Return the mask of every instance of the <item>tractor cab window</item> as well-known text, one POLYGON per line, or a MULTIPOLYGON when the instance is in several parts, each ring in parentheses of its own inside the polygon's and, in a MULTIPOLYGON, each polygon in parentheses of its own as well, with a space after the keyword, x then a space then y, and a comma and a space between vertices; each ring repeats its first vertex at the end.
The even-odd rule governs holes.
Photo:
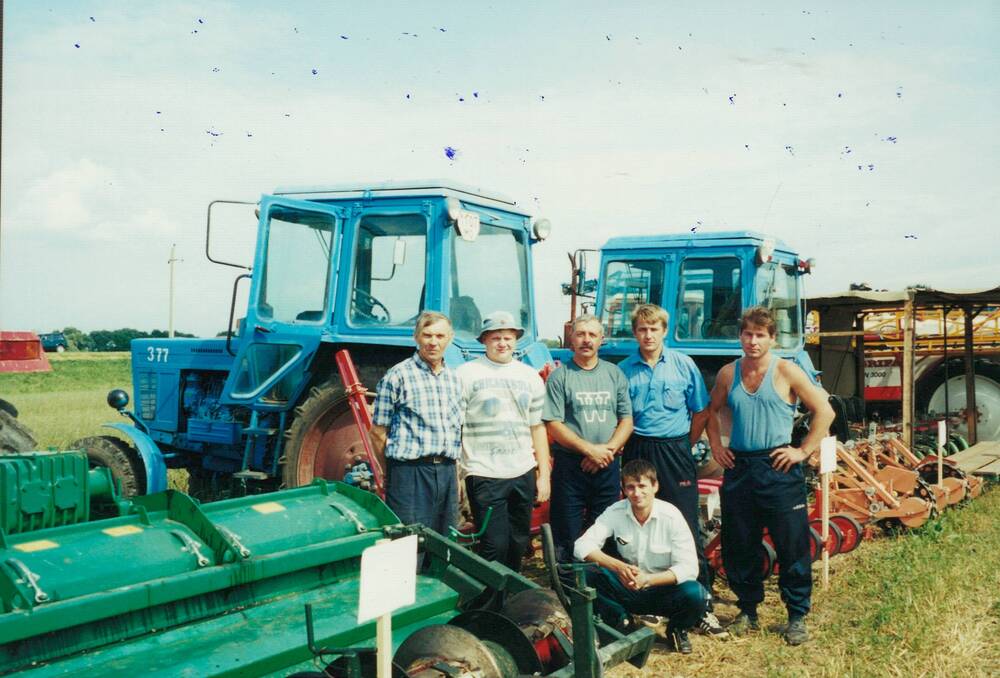
POLYGON ((396 215, 369 214, 362 217, 359 224, 349 308, 349 323, 354 326, 375 326, 412 327, 424 306, 425 286, 425 254, 427 223, 423 216, 414 214, 396 215))
POLYGON ((451 286, 449 304, 449 314, 457 339, 474 339, 479 336, 483 316, 499 310, 510 312, 530 336, 533 325, 528 270, 527 234, 523 231, 482 223, 477 238, 469 242, 455 234, 452 238, 451 286), (490 272, 500 273, 499 281, 490 272))
POLYGON ((331 245, 336 227, 335 218, 330 214, 298 210, 276 206, 269 211, 268 240, 258 310, 260 317, 283 323, 323 322, 323 312, 327 305, 328 282, 331 262, 331 245))
POLYGON ((675 313, 675 338, 682 341, 732 340, 738 338, 740 317, 742 313, 742 294, 740 260, 734 256, 713 258, 688 258, 682 264, 675 313))
POLYGON ((633 338, 631 319, 632 311, 639 305, 648 303, 661 304, 663 295, 664 265, 660 260, 628 260, 626 261, 612 261, 607 264, 604 275, 604 291, 603 306, 601 314, 605 328, 605 335, 609 338, 633 338))
POLYGON ((800 330, 800 303, 797 271, 793 266, 772 261, 764 264, 757 271, 755 281, 756 303, 770 309, 777 325, 776 345, 780 348, 795 348, 801 339, 800 330))

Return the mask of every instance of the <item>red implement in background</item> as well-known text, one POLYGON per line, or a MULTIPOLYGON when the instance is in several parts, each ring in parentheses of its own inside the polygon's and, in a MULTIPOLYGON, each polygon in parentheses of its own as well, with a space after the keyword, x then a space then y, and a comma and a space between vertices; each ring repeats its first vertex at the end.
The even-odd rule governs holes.
POLYGON ((53 370, 44 352, 39 336, 33 332, 8 331, 0 333, 0 372, 47 372, 53 370))
POLYGON ((373 452, 368 435, 372 425, 371 415, 368 409, 366 396, 367 392, 361 382, 350 354, 345 348, 335 353, 335 360, 351 409, 356 424, 359 430, 366 457, 372 472, 376 493, 379 497, 384 499, 384 486, 381 468, 378 463, 373 452))

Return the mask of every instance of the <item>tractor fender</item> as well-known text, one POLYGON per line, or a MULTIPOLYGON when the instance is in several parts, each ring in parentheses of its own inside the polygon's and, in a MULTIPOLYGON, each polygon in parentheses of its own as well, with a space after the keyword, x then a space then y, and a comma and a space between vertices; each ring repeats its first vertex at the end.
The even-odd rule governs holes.
POLYGON ((163 454, 155 443, 148 435, 132 425, 120 423, 107 423, 102 426, 114 429, 126 435, 135 446, 141 459, 145 472, 147 494, 164 491, 167 486, 167 470, 163 454))

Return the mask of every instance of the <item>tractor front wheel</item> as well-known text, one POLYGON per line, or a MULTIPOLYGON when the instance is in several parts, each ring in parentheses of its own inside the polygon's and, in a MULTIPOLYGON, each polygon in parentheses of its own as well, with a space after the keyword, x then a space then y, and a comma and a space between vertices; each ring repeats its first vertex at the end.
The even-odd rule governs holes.
MULTIPOLYGON (((16 419, 16 411, 11 404, 10 408, 4 407, 0 408, 0 454, 15 454, 30 451, 37 449, 37 443, 30 430, 16 419), (12 415, 10 409, 14 410, 12 415)), ((1 401, 6 405, 6 401, 1 401)))
POLYGON ((115 481, 120 485, 121 496, 126 497, 145 494, 146 488, 145 475, 137 451, 125 441, 112 436, 91 436, 76 441, 69 447, 86 452, 91 467, 101 466, 109 468, 115 481))
POLYGON ((365 459, 365 450, 360 431, 354 420, 348 398, 339 384, 328 383, 311 389, 306 399, 294 411, 295 417, 286 434, 283 473, 283 487, 293 488, 308 484, 317 476, 330 480, 342 480, 349 469, 365 459))

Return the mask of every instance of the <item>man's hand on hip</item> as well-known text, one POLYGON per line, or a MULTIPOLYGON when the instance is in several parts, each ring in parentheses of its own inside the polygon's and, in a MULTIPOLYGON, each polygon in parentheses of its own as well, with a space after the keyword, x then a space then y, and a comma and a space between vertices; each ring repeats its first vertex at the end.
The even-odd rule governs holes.
POLYGON ((800 448, 788 446, 777 448, 770 454, 773 467, 780 472, 786 473, 797 464, 804 460, 809 454, 800 448))

